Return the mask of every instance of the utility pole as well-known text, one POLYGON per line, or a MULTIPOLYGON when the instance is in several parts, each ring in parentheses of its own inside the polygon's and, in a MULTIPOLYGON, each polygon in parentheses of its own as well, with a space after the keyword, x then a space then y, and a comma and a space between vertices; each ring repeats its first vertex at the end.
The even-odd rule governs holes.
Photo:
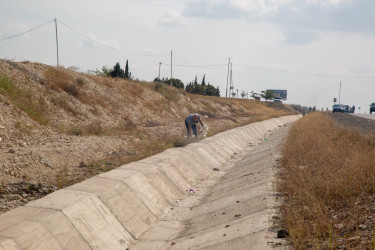
POLYGON ((230 65, 230 94, 231 96, 234 90, 233 84, 232 69, 232 62, 230 65))
POLYGON ((172 49, 171 51, 171 80, 172 78, 172 49))
POLYGON ((58 39, 57 24, 57 20, 56 18, 54 19, 55 25, 56 37, 56 41, 57 55, 57 67, 59 67, 59 56, 58 43, 58 39))
POLYGON ((160 74, 161 64, 163 63, 159 62, 159 69, 158 80, 160 80, 160 74))
POLYGON ((340 84, 338 85, 340 85, 339 92, 339 104, 341 104, 341 85, 342 85, 340 80, 340 84))
POLYGON ((230 60, 230 59, 229 57, 228 66, 227 77, 226 92, 226 97, 228 97, 228 88, 229 74, 230 60))

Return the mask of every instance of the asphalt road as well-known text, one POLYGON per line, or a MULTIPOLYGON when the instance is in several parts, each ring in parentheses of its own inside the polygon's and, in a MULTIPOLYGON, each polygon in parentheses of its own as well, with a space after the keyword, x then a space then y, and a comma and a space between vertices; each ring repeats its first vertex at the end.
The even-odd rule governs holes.
POLYGON ((358 117, 369 119, 374 120, 375 120, 375 114, 350 114, 358 117))

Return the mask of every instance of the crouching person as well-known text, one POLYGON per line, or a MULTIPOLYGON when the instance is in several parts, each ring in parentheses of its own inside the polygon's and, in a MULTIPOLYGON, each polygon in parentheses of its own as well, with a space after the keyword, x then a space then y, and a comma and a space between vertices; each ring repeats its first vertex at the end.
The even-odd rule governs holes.
POLYGON ((185 123, 187 130, 187 137, 191 137, 191 135, 190 128, 193 131, 194 137, 197 137, 197 129, 196 124, 199 122, 202 127, 204 127, 204 125, 201 120, 199 114, 191 114, 185 118, 185 123))

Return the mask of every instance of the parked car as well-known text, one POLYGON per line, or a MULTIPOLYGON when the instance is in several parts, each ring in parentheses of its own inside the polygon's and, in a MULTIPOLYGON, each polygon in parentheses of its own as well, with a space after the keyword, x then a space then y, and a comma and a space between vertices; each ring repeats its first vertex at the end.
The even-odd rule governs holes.
POLYGON ((282 102, 282 98, 278 97, 275 97, 273 100, 273 102, 280 102, 281 103, 282 102))
POLYGON ((342 104, 335 104, 332 106, 332 109, 333 113, 337 112, 341 112, 341 113, 345 111, 344 105, 342 104))
POLYGON ((371 103, 373 104, 370 104, 370 112, 369 110, 370 114, 373 112, 375 112, 375 103, 371 103))

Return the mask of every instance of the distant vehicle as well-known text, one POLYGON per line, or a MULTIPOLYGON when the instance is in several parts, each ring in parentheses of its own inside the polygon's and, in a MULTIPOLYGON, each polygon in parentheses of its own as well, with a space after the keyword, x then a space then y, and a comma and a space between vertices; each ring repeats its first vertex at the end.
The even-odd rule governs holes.
POLYGON ((280 102, 281 103, 282 102, 282 98, 280 97, 274 97, 273 102, 280 102))
POLYGON ((375 103, 371 103, 373 104, 370 104, 370 114, 372 114, 372 112, 375 112, 375 103))
POLYGON ((333 113, 338 112, 345 112, 345 109, 343 104, 334 104, 332 107, 332 109, 333 113))

